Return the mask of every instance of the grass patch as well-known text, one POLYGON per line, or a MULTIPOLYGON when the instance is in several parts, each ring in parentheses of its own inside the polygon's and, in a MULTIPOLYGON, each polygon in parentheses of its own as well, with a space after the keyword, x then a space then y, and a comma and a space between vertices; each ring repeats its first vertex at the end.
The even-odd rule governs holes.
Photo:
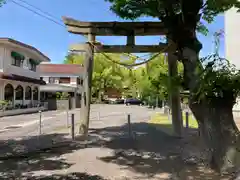
MULTIPOLYGON (((195 118, 191 115, 189 115, 189 127, 191 128, 198 129, 198 124, 195 118)), ((186 126, 186 117, 184 113, 183 118, 183 124, 185 128, 186 126)))
MULTIPOLYGON (((164 131, 167 131, 169 133, 173 133, 173 130, 172 123, 171 119, 169 119, 168 120, 168 115, 165 115, 160 113, 156 113, 156 114, 152 116, 150 122, 148 123, 153 124, 160 125, 159 128, 164 131), (161 127, 162 124, 162 129, 161 127)), ((189 128, 193 128, 196 129, 198 128, 198 124, 196 120, 190 115, 189 116, 189 128)), ((186 117, 184 113, 183 118, 183 126, 186 127, 186 117)), ((169 117, 171 118, 171 116, 169 117)))

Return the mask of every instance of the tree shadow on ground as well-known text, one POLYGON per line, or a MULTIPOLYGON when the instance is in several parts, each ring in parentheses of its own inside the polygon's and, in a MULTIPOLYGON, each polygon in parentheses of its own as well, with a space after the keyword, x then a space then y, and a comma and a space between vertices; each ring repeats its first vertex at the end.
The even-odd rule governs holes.
MULTIPOLYGON (((50 180, 48 179, 55 180, 107 180, 99 176, 95 175, 90 175, 86 173, 70 173, 66 175, 59 175, 61 174, 49 176, 41 176, 33 178, 36 180, 50 180)), ((33 179, 31 178, 29 178, 29 180, 33 179)))
POLYGON ((39 180, 52 179, 57 179, 59 180, 64 179, 68 179, 99 180, 103 180, 103 178, 99 176, 88 175, 87 173, 75 173, 59 175, 32 177, 32 172, 37 171, 46 171, 66 169, 70 167, 72 164, 66 162, 65 159, 60 157, 61 155, 73 152, 74 151, 83 148, 82 144, 71 143, 66 139, 65 134, 45 134, 47 135, 35 136, 29 137, 28 139, 14 140, 16 139, 4 140, 0 140, 0 152, 2 153, 7 152, 8 157, 1 156, 0 161, 0 179, 35 179, 39 180), (50 145, 49 143, 56 139, 57 138, 58 142, 63 142, 55 147, 50 145), (41 145, 43 149, 36 151, 41 145), (19 152, 29 151, 29 153, 19 153, 19 152), (13 154, 10 157, 9 154, 13 154), (34 149, 35 145, 35 151, 34 149))
MULTIPOLYGON (((154 178, 159 179, 175 179, 188 180, 192 179, 200 180, 204 179, 211 180, 216 180, 223 179, 218 174, 204 167, 201 161, 194 159, 194 152, 201 148, 199 144, 198 132, 189 128, 187 138, 180 139, 169 135, 159 130, 158 125, 150 125, 147 123, 133 123, 131 127, 133 134, 129 136, 129 129, 127 124, 121 126, 109 127, 98 129, 91 129, 88 138, 80 136, 70 143, 67 143, 62 146, 50 149, 46 148, 41 151, 27 154, 23 156, 18 156, 6 159, 0 157, 0 179, 37 179, 41 180, 50 179, 65 179, 100 180, 104 180, 104 177, 97 176, 86 174, 90 172, 80 172, 58 175, 32 177, 34 171, 61 170, 67 170, 72 164, 67 162, 63 155, 85 148, 105 148, 112 149, 114 153, 107 156, 95 157, 103 162, 116 164, 129 171, 136 173, 139 178, 148 179, 154 178), (189 135, 191 141, 189 146, 189 135)), ((39 142, 39 136, 21 140, 16 140, 0 141, 0 154, 3 150, 11 152, 14 148, 28 146, 32 147, 39 142)), ((58 139, 58 142, 64 142, 68 140, 64 134, 47 134, 40 137, 41 141, 58 139)), ((161 128, 170 128, 168 127, 161 126, 161 128)), ((227 179, 231 179, 229 176, 227 179)))
POLYGON ((206 167, 204 163, 206 157, 201 152, 204 148, 197 131, 198 130, 189 128, 184 130, 185 138, 181 139, 176 137, 171 136, 158 129, 170 129, 169 125, 151 125, 147 123, 133 123, 131 126, 132 132, 130 137, 128 123, 122 126, 108 127, 101 129, 92 129, 90 134, 95 140, 88 147, 96 145, 100 145, 114 150, 114 154, 109 156, 97 158, 105 162, 117 164, 123 166, 127 169, 137 173, 145 175, 146 179, 152 178, 169 179, 173 178, 186 180, 191 179, 197 180, 208 179, 217 180, 226 178, 230 179, 233 177, 227 176, 224 177, 206 167), (96 139, 97 135, 100 139, 96 139))
POLYGON ((85 173, 79 173, 75 172, 77 173, 61 174, 56 174, 48 176, 33 176, 29 175, 23 176, 15 176, 3 178, 3 179, 7 179, 7 178, 16 180, 107 180, 100 176, 96 175, 92 175, 85 173))

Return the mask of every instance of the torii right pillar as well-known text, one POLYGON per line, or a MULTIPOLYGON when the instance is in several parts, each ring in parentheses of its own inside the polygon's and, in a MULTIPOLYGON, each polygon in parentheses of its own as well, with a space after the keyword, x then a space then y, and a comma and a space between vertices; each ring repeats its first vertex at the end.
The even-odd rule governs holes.
POLYGON ((181 108, 180 95, 179 88, 176 84, 176 81, 174 80, 178 73, 178 68, 177 63, 178 65, 177 57, 173 52, 169 52, 168 55, 168 69, 170 85, 169 94, 169 102, 171 110, 172 116, 172 124, 174 132, 174 136, 181 138, 182 136, 183 126, 182 113, 181 108))

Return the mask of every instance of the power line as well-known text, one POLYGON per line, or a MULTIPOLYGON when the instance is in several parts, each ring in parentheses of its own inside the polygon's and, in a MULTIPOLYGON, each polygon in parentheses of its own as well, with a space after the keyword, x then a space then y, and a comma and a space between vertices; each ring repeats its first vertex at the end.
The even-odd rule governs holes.
MULTIPOLYGON (((37 15, 39 15, 39 16, 48 20, 52 22, 65 28, 67 27, 63 24, 62 25, 61 19, 58 18, 45 11, 44 11, 41 9, 23 0, 17 0, 20 1, 36 9, 42 13, 40 13, 32 9, 17 2, 13 0, 8 0, 19 6, 27 10, 32 12, 37 15), (47 16, 43 14, 47 14, 49 16, 47 16), (53 19, 57 19, 59 21, 57 21, 53 19), (52 18, 49 18, 50 17, 52 18)), ((83 35, 86 39, 87 37, 83 35)))
POLYGON ((29 6, 30 6, 36 9, 44 14, 45 14, 54 19, 61 22, 61 19, 60 18, 53 15, 48 12, 43 10, 36 6, 31 4, 24 0, 17 0, 20 1, 28 5, 29 6))
MULTIPOLYGON (((65 25, 55 20, 54 19, 61 20, 56 17, 45 11, 23 0, 18 0, 40 11, 41 13, 38 12, 32 9, 17 2, 13 0, 10 0, 10 1, 19 6, 27 10, 32 12, 37 15, 41 16, 41 17, 46 19, 52 22, 65 28, 65 25), (42 15, 45 14, 49 16, 42 15), (52 19, 48 17, 52 17, 53 19, 52 19), (44 14, 41 14, 42 13, 44 14)), ((138 66, 142 64, 146 63, 155 58, 152 57, 155 57, 160 54, 159 52, 157 55, 154 55, 147 60, 143 58, 144 62, 132 64, 128 64, 120 63, 114 60, 103 52, 99 51, 98 47, 93 43, 90 44, 95 47, 98 51, 106 57, 106 58, 114 63, 124 66, 135 67, 133 66, 138 66)), ((142 59, 141 57, 133 55, 130 55, 126 53, 123 53, 129 57, 136 57, 134 58, 142 59)), ((87 39, 87 38, 85 35, 84 37, 87 39)), ((169 46, 166 48, 167 49, 169 46)))
POLYGON ((13 0, 10 0, 10 1, 19 6, 29 11, 30 11, 35 14, 41 16, 41 17, 46 19, 54 23, 63 27, 65 27, 65 25, 60 23, 60 22, 57 21, 48 17, 49 16, 44 16, 44 15, 32 9, 17 2, 13 0))
MULTIPOLYGON (((17 0, 24 3, 31 7, 35 8, 36 9, 42 13, 47 15, 52 18, 51 21, 54 21, 54 23, 61 24, 61 26, 62 26, 66 27, 62 24, 60 23, 61 21, 61 19, 53 15, 48 12, 43 10, 36 6, 29 3, 24 0, 17 0), (55 19, 56 20, 58 21, 56 23, 55 19), (55 20, 53 20, 54 18, 55 20)), ((124 54, 131 58, 131 57, 133 58, 145 60, 145 59, 142 58, 149 55, 143 55, 142 57, 131 54, 123 53, 124 54)), ((40 14, 33 10, 29 8, 27 8, 27 7, 15 2, 16 1, 12 0, 14 3, 19 5, 24 8, 26 8, 26 9, 38 14, 39 16, 40 14)), ((46 16, 43 17, 47 18, 46 16)), ((49 17, 48 20, 50 20, 50 19, 49 17)))

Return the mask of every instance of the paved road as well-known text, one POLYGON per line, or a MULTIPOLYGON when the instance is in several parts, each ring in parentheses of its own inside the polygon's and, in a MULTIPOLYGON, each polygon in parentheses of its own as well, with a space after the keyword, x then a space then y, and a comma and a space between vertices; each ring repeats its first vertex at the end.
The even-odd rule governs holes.
MULTIPOLYGON (((7 117, 0 118, 0 140, 14 139, 19 138, 24 138, 39 135, 40 131, 39 121, 40 117, 40 113, 35 113, 33 114, 23 115, 7 117)), ((90 120, 92 121, 92 125, 94 128, 94 124, 105 123, 100 120, 111 120, 126 119, 127 123, 127 114, 131 114, 131 118, 149 118, 152 110, 145 107, 134 106, 114 105, 92 105, 91 110, 90 120)), ((63 127, 70 123, 70 114, 75 113, 75 120, 78 121, 80 117, 79 109, 75 109, 68 112, 68 116, 66 111, 53 111, 43 112, 41 120, 42 120, 41 130, 43 134, 52 132, 55 129, 59 127, 63 127), (69 119, 67 122, 67 117, 69 119)))

